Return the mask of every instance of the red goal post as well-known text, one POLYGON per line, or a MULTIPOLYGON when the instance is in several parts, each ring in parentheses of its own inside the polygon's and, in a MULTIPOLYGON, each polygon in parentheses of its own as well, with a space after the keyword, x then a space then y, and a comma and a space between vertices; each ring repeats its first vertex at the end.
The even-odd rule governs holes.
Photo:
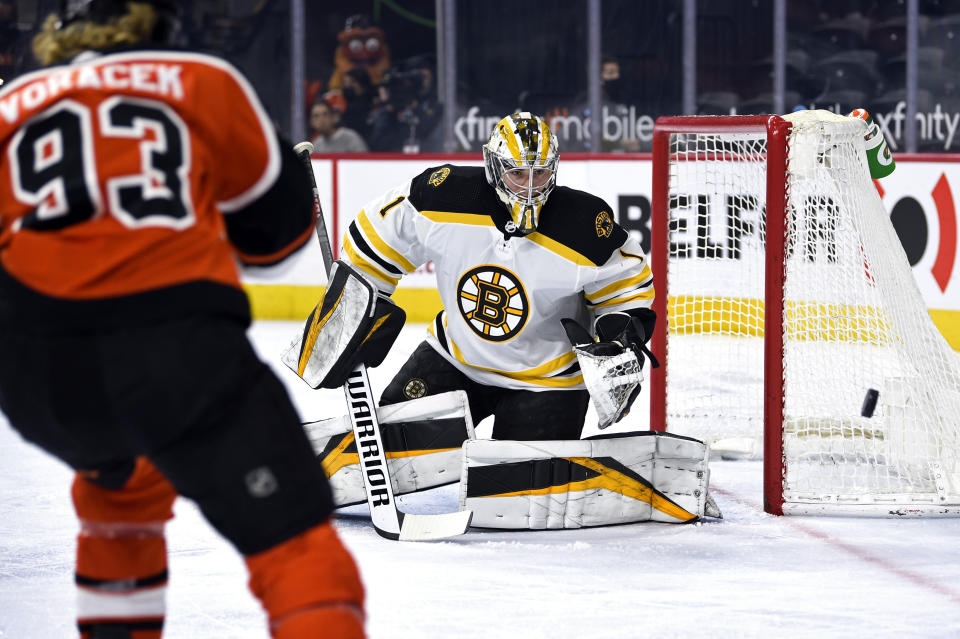
POLYGON ((660 117, 654 127, 651 254, 658 320, 651 345, 662 366, 651 372, 651 426, 703 439, 724 456, 764 457, 764 509, 772 514, 955 515, 960 513, 960 362, 929 319, 902 250, 867 172, 861 123, 823 111, 783 116, 660 117), (859 414, 864 395, 870 388, 881 391, 876 417, 859 414))
MULTIPOLYGON (((667 286, 667 261, 669 240, 669 196, 670 136, 676 133, 713 133, 719 130, 731 133, 766 133, 768 140, 766 159, 768 175, 784 175, 782 182, 767 178, 767 236, 783 236, 786 201, 786 140, 790 125, 779 116, 748 116, 661 117, 656 122, 653 143, 652 235, 651 257, 656 295, 653 307, 659 318, 667 318, 667 286)), ((774 243, 768 246, 766 278, 767 294, 765 321, 765 380, 782 379, 782 333, 780 321, 769 321, 782 316, 783 243, 774 243)), ((669 363, 666 352, 668 322, 658 321, 652 340, 653 352, 660 358, 661 366, 651 373, 651 423, 654 429, 666 429, 666 379, 669 363)), ((774 429, 764 439, 764 505, 767 512, 782 514, 782 490, 781 465, 773 461, 780 457, 782 443, 779 429, 774 429)), ((766 422, 782 420, 782 388, 764 382, 764 411, 766 422)))

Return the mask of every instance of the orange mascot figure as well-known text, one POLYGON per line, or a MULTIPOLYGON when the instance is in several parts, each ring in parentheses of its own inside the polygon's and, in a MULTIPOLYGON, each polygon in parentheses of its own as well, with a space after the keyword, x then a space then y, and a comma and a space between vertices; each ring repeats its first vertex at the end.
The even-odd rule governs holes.
POLYGON ((371 25, 367 15, 358 14, 347 18, 344 30, 338 34, 338 46, 335 52, 335 69, 328 84, 328 89, 342 89, 342 77, 347 71, 358 67, 367 69, 373 84, 378 86, 384 74, 390 67, 390 53, 382 29, 371 25))

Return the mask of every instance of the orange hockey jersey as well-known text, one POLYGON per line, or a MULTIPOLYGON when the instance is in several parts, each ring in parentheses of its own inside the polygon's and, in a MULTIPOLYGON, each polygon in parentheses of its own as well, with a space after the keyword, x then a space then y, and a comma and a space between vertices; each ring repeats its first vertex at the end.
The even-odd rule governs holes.
POLYGON ((10 304, 32 300, 47 308, 34 319, 41 321, 51 311, 71 313, 105 300, 144 299, 143 310, 158 304, 175 307, 154 311, 164 315, 193 308, 236 305, 240 288, 236 259, 256 265, 277 262, 308 240, 312 227, 312 199, 306 173, 290 149, 280 141, 269 118, 246 79, 228 63, 212 56, 166 50, 128 50, 102 54, 83 54, 69 64, 52 66, 18 78, 0 90, 0 265, 3 274, 0 298, 12 291, 14 301, 0 299, 0 321, 11 314, 10 304), (50 301, 75 303, 50 307, 50 301))

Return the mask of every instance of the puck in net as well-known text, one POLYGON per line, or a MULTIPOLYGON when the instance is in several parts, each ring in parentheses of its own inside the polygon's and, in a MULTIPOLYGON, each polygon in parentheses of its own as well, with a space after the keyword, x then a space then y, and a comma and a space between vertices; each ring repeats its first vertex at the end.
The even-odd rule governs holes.
POLYGON ((861 410, 861 416, 868 418, 872 417, 876 407, 879 395, 879 391, 875 389, 868 389, 865 395, 861 410))

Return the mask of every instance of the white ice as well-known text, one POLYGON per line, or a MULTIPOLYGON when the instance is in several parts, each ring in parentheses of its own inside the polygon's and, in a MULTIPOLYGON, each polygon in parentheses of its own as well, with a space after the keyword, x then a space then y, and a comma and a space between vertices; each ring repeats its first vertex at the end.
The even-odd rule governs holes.
MULTIPOLYGON (((455 540, 417 544, 383 540, 371 528, 365 505, 340 511, 337 527, 358 561, 367 588, 368 632, 373 638, 498 638, 783 637, 959 637, 960 629, 960 519, 918 519, 776 518, 761 511, 761 462, 712 462, 713 490, 725 520, 694 525, 641 524, 569 531, 487 532, 473 530, 455 540)), ((0 639, 45 639, 74 637, 73 551, 77 526, 67 493, 71 474, 64 465, 24 442, 5 422, 0 422, 0 639)), ((267 638, 264 614, 246 588, 243 564, 231 547, 211 529, 191 503, 180 499, 167 534, 171 557, 166 638, 267 638)), ((312 391, 279 363, 279 353, 300 327, 293 322, 259 322, 250 331, 260 353, 280 373, 305 420, 344 413, 339 391, 312 391)), ((370 374, 378 392, 423 335, 423 326, 408 326, 385 364, 370 374)), ((440 512, 457 509, 455 486, 400 498, 402 508, 414 512, 440 512)), ((480 427, 479 436, 489 435, 489 427, 480 427)))

